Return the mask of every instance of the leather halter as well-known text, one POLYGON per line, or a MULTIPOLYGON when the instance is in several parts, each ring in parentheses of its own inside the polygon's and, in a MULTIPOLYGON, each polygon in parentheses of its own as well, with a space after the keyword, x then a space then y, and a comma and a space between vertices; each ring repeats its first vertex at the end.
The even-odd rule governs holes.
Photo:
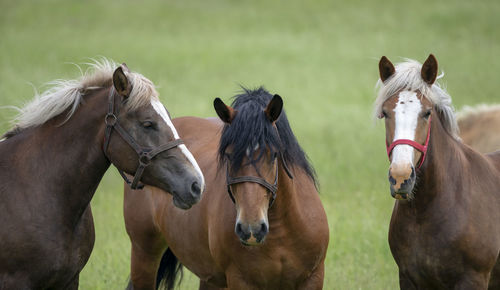
POLYGON ((390 155, 393 150, 395 146, 403 144, 405 145, 409 145, 411 146, 422 153, 422 155, 419 161, 418 165, 417 170, 421 167, 425 159, 427 153, 429 141, 430 140, 431 122, 431 116, 429 116, 429 124, 428 128, 427 135, 425 142, 423 145, 419 143, 412 140, 406 139, 399 139, 394 141, 389 145, 386 141, 387 154, 390 159, 390 155))
POLYGON ((133 137, 119 124, 117 116, 114 109, 114 87, 112 87, 109 94, 108 111, 105 117, 104 121, 106 125, 103 148, 105 156, 112 162, 107 153, 107 151, 113 129, 120 135, 123 140, 129 144, 129 146, 133 148, 138 155, 138 160, 139 164, 132 182, 127 178, 123 171, 117 168, 124 181, 133 189, 141 189, 145 186, 139 182, 145 169, 150 163, 155 156, 162 152, 176 147, 179 145, 185 143, 180 139, 176 139, 154 148, 140 146, 133 137))
MULTIPOLYGON (((229 160, 227 163, 226 169, 226 173, 227 187, 228 193, 233 203, 235 203, 235 199, 230 185, 247 182, 251 182, 256 183, 266 188, 272 194, 271 198, 269 202, 269 209, 273 204, 277 196, 278 184, 278 168, 279 164, 275 156, 273 163, 276 169, 275 172, 275 177, 274 182, 275 183, 271 184, 261 177, 251 176, 231 177, 229 174, 229 160)), ((293 176, 290 171, 285 162, 282 154, 280 153, 281 160, 285 170, 290 179, 293 179, 293 176)))

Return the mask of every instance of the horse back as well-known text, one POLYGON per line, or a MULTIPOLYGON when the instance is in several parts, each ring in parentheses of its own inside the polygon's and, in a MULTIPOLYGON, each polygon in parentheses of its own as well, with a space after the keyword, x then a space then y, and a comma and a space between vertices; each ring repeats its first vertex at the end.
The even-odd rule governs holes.
POLYGON ((462 113, 459 114, 458 123, 460 130, 460 137, 462 138, 463 142, 469 145, 476 150, 485 153, 500 149, 500 134, 494 134, 494 133, 500 124, 500 106, 483 106, 466 110, 462 113))

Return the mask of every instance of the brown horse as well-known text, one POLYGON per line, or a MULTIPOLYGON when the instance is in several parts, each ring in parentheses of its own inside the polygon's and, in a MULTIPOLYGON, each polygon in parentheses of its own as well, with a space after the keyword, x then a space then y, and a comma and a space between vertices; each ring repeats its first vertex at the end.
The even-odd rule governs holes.
POLYGON ((94 230, 90 202, 104 174, 112 162, 119 170, 136 175, 131 186, 140 187, 139 181, 159 187, 174 194, 179 206, 186 209, 199 200, 204 183, 201 173, 191 154, 181 142, 151 82, 140 74, 131 72, 123 65, 114 70, 116 65, 106 60, 94 64, 94 71, 86 74, 79 80, 61 81, 22 109, 14 129, 5 134, 0 144, 0 289, 77 289, 80 272, 88 260, 94 244, 94 230))
POLYGON ((486 153, 495 151, 500 149, 500 135, 496 131, 497 126, 500 126, 500 105, 481 105, 474 107, 464 107, 457 115, 457 120, 460 131, 460 136, 463 142, 479 152, 486 153))
POLYGON ((126 227, 132 243, 131 289, 154 289, 157 281, 165 280, 167 288, 173 288, 179 265, 177 259, 200 278, 200 289, 321 289, 323 284, 324 262, 329 239, 327 219, 315 186, 314 172, 291 130, 285 114, 282 110, 282 100, 278 95, 273 96, 262 88, 256 90, 244 90, 243 94, 236 96, 232 107, 225 105, 219 98, 214 101, 216 111, 222 120, 188 117, 175 119, 174 123, 196 158, 205 175, 207 186, 202 201, 186 213, 174 208, 171 198, 160 189, 146 186, 142 192, 125 189, 125 215, 126 227))
POLYGON ((393 212, 389 232, 389 243, 394 258, 399 268, 400 289, 488 289, 499 289, 500 285, 500 152, 488 155, 482 155, 460 142, 457 133, 457 125, 451 104, 451 97, 436 82, 438 69, 435 57, 431 54, 423 65, 411 60, 398 64, 395 68, 385 56, 379 62, 380 78, 380 88, 376 104, 376 114, 385 119, 387 150, 390 159, 389 178, 391 194, 397 199, 393 212))

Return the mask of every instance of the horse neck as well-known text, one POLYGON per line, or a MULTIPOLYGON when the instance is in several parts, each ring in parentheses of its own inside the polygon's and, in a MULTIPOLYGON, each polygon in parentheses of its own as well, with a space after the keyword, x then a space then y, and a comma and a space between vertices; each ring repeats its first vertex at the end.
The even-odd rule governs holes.
POLYGON ((76 224, 85 210, 88 206, 99 183, 110 164, 102 150, 102 142, 104 134, 104 117, 106 113, 108 88, 86 94, 81 105, 70 119, 64 124, 60 125, 65 119, 65 114, 56 117, 40 127, 29 130, 22 144, 20 154, 25 161, 24 164, 28 165, 27 174, 33 177, 31 182, 36 183, 37 191, 45 200, 56 201, 52 206, 59 214, 64 216, 69 223, 76 224))
POLYGON ((451 195, 460 192, 461 183, 459 182, 462 178, 463 166, 461 162, 464 160, 463 155, 463 150, 461 146, 444 128, 439 118, 435 118, 432 123, 431 132, 426 160, 420 169, 421 173, 418 174, 414 201, 416 205, 425 208, 427 204, 433 201, 437 197, 444 197, 444 195, 451 195))

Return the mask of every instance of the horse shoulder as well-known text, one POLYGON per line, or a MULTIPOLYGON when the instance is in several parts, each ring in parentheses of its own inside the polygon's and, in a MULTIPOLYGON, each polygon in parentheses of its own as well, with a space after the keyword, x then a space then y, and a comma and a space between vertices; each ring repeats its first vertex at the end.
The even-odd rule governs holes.
POLYGON ((294 183, 296 190, 297 197, 296 201, 298 206, 297 209, 301 212, 287 216, 292 219, 299 219, 301 220, 289 224, 299 224, 299 229, 292 230, 295 232, 300 232, 300 238, 298 238, 301 253, 306 256, 308 260, 314 263, 314 266, 309 268, 311 270, 315 269, 318 265, 325 257, 330 237, 327 216, 319 195, 313 182, 307 175, 301 172, 296 172, 294 179, 294 183), (316 260, 311 258, 316 256, 316 260))

